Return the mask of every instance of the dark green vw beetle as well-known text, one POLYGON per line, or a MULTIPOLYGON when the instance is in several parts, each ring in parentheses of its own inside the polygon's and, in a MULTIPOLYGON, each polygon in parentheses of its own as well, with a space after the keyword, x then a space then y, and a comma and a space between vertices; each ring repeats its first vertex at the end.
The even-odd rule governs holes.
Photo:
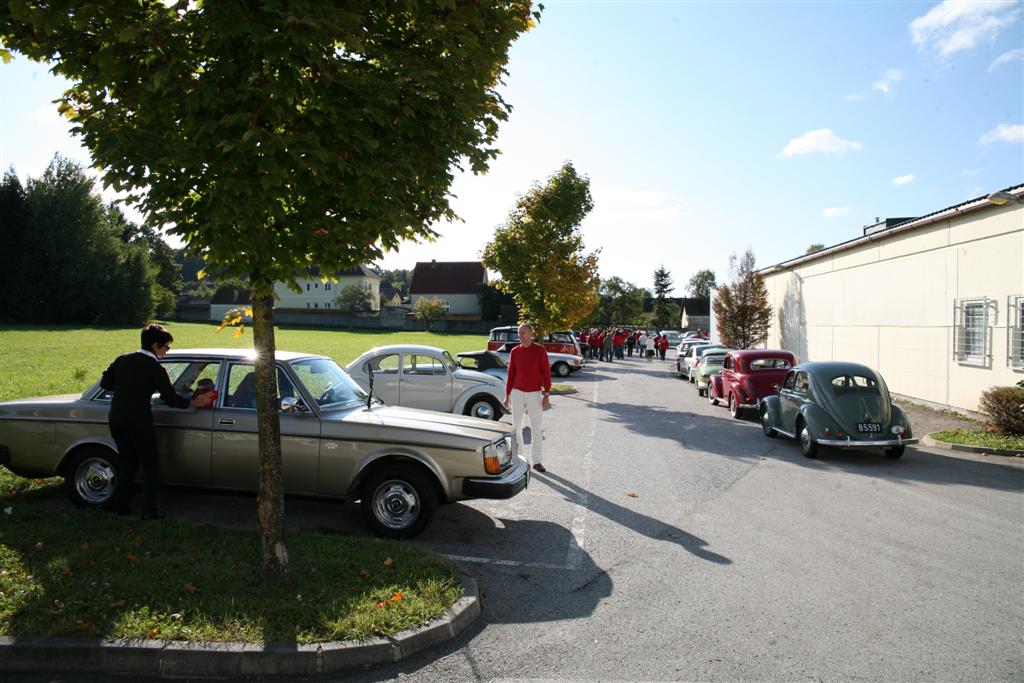
POLYGON ((887 457, 895 459, 902 456, 906 445, 915 443, 907 416, 899 407, 893 404, 886 385, 881 376, 867 366, 842 362, 815 362, 798 365, 788 372, 778 394, 763 399, 760 405, 761 424, 765 434, 770 437, 781 434, 798 440, 803 454, 810 458, 816 457, 819 445, 849 448, 883 448, 887 457))

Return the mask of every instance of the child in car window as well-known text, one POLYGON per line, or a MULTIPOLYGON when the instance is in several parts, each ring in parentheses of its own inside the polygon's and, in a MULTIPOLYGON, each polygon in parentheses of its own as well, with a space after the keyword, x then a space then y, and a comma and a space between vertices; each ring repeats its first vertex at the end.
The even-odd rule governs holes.
MULTIPOLYGON (((202 378, 197 383, 196 389, 193 393, 192 398, 198 397, 208 393, 212 393, 215 400, 216 396, 215 385, 212 379, 208 378, 202 378)), ((210 407, 212 407, 211 403, 210 407)))

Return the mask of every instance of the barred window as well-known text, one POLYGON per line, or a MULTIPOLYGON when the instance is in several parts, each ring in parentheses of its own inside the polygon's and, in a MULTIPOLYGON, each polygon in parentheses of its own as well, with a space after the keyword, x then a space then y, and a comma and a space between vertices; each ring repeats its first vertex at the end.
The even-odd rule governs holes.
POLYGON ((1024 370, 1024 295, 1009 296, 1007 306, 1008 318, 1007 322, 1008 364, 1012 369, 1024 370))
POLYGON ((960 363, 974 365, 987 365, 991 358, 990 347, 990 309, 993 302, 985 297, 958 300, 954 313, 955 320, 954 339, 954 356, 960 363))

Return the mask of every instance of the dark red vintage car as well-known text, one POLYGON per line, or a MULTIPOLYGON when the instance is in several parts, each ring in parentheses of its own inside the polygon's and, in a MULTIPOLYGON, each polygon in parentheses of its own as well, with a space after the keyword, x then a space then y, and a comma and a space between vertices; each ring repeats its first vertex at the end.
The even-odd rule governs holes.
POLYGON ((777 394, 789 368, 798 364, 794 354, 784 350, 749 350, 731 351, 726 356, 721 374, 712 376, 708 389, 708 399, 715 406, 720 401, 726 402, 733 417, 740 417, 744 409, 757 409, 763 398, 777 394))

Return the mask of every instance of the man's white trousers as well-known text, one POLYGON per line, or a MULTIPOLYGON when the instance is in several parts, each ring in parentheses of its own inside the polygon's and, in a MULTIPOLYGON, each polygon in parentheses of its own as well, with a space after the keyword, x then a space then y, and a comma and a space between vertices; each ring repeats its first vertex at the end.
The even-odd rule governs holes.
POLYGON ((529 392, 524 392, 514 388, 510 395, 510 402, 513 419, 513 425, 518 441, 520 452, 524 452, 523 426, 524 416, 529 418, 531 433, 530 459, 534 465, 542 463, 543 440, 542 431, 543 415, 541 391, 529 392))

